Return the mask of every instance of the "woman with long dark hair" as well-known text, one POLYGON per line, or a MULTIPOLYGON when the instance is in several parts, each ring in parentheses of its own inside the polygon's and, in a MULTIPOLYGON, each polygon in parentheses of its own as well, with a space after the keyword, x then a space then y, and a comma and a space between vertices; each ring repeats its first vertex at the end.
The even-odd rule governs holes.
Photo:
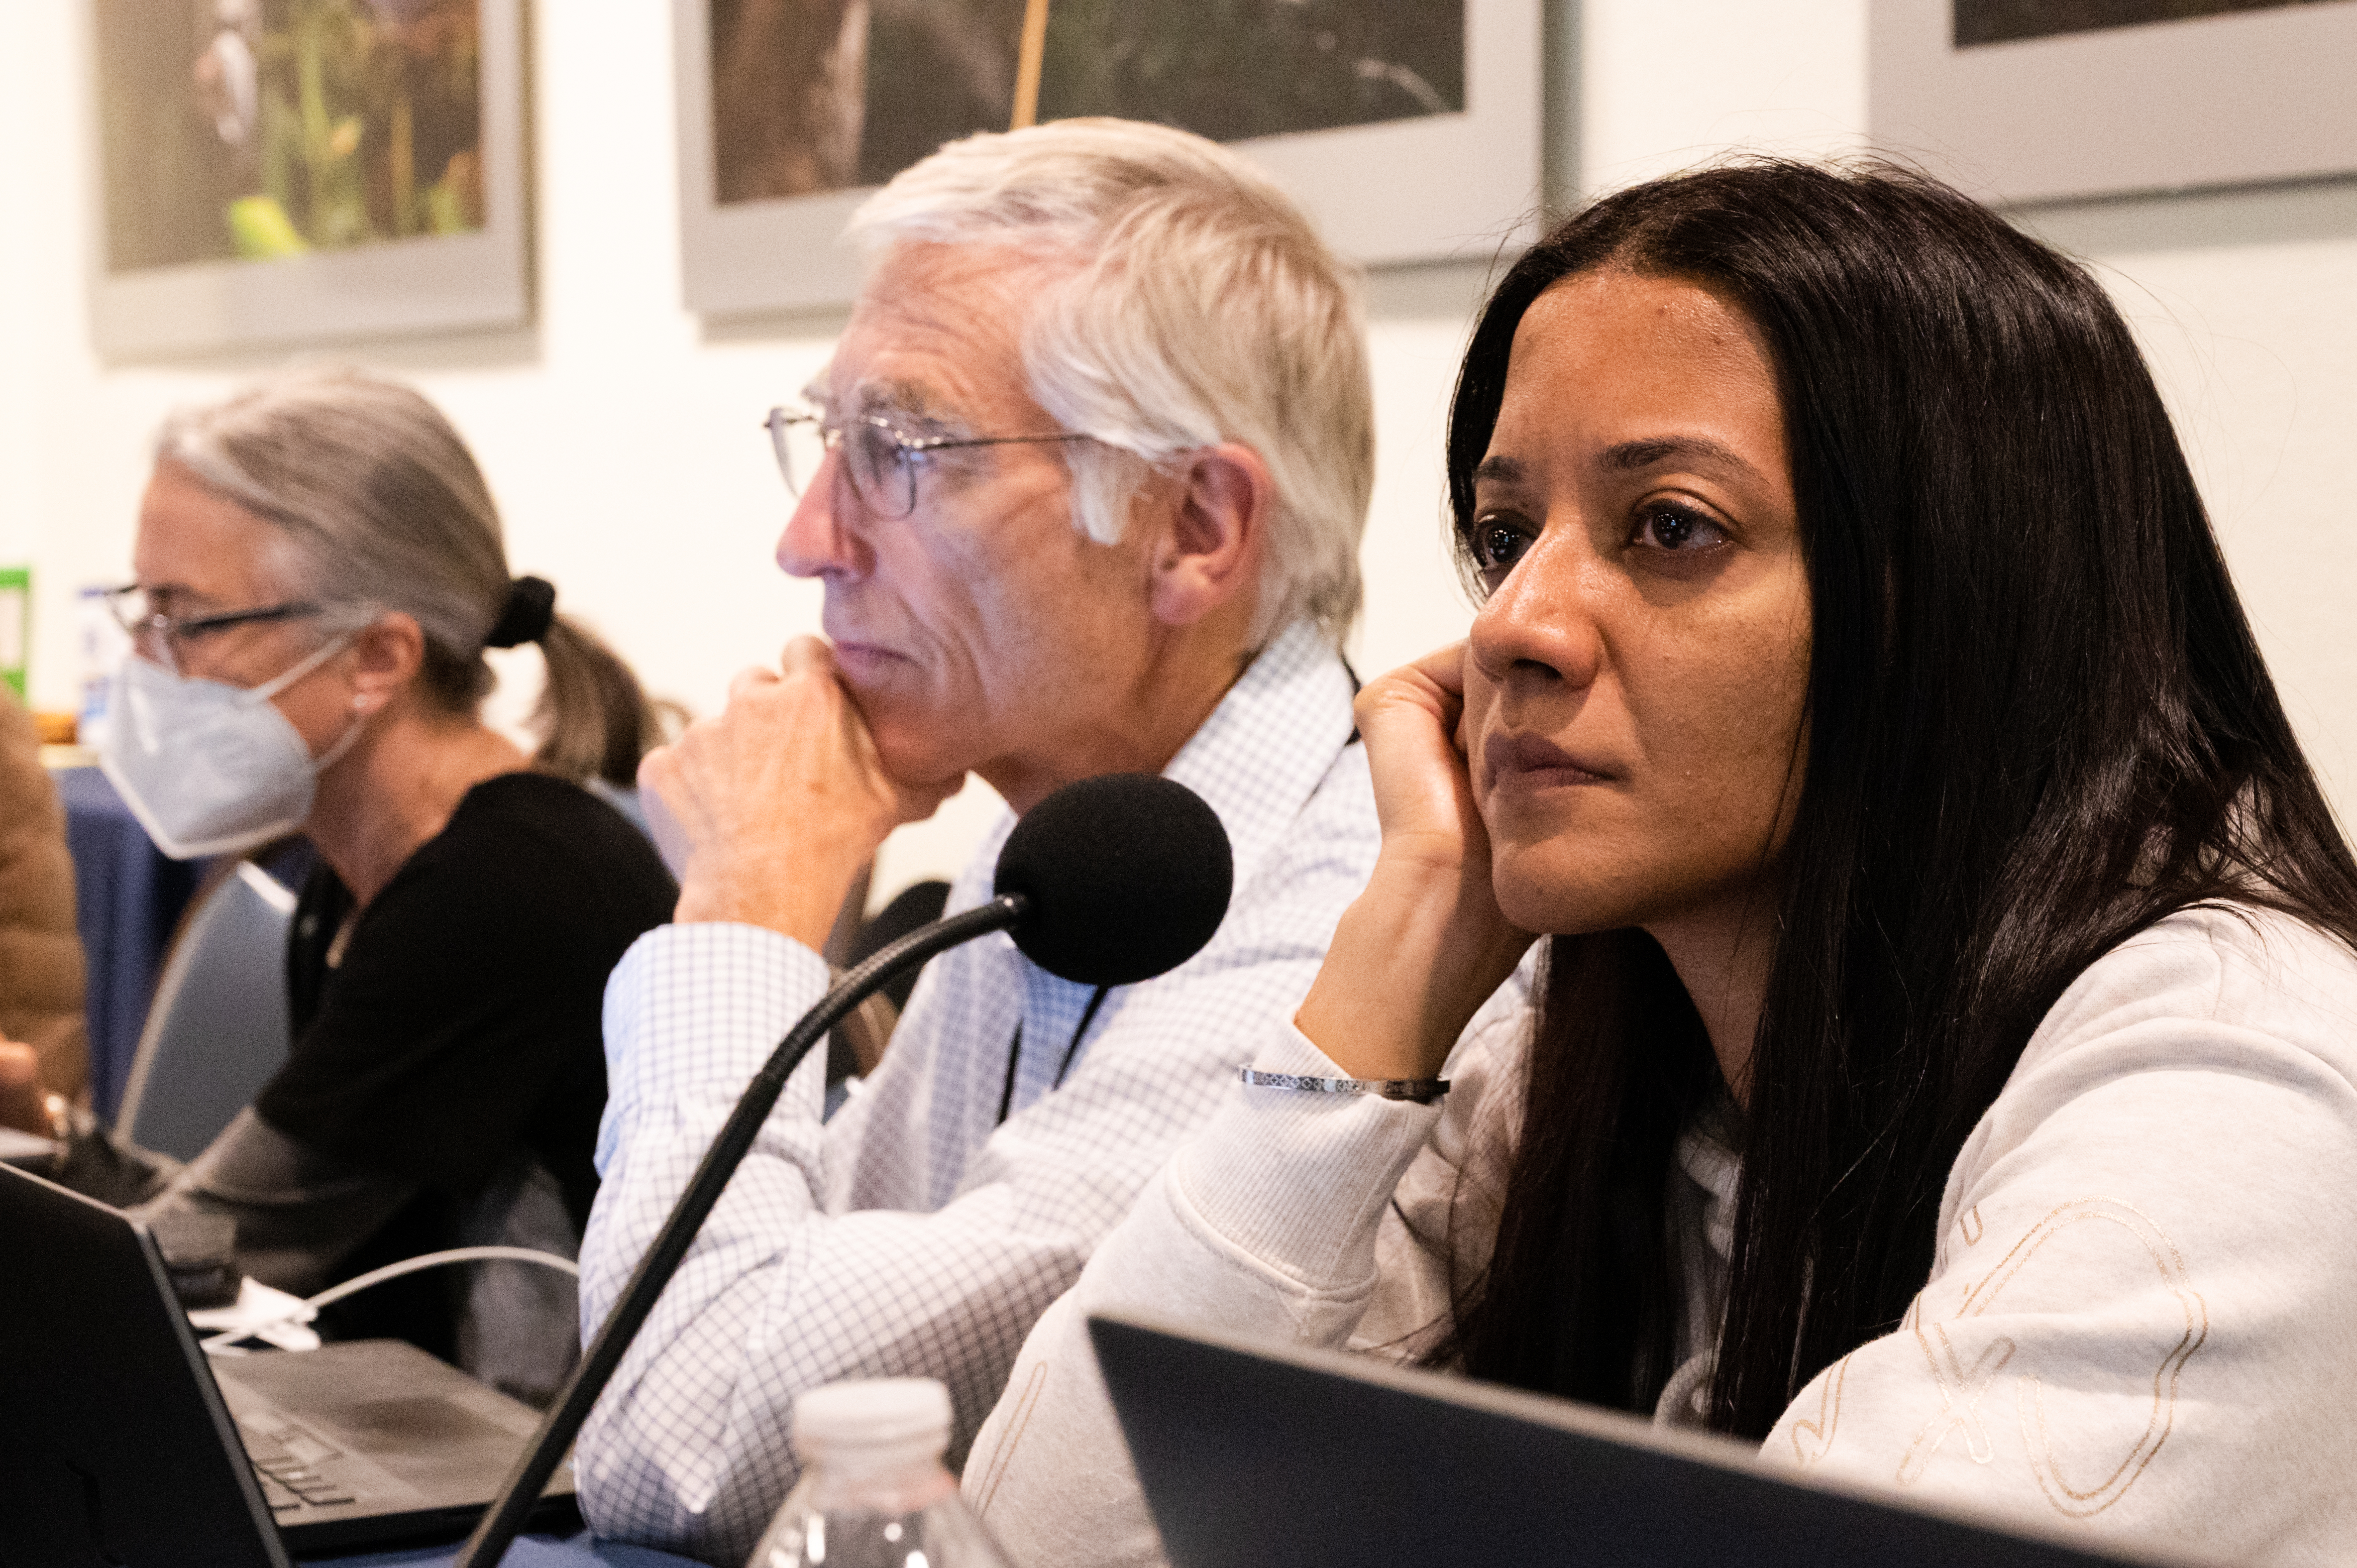
POLYGON ((1448 449, 1455 530, 1483 600, 1469 639, 1369 686, 1359 705, 1385 828, 1383 858, 1292 1026, 1238 1047, 1246 1079, 1033 1334, 966 1477, 1015 1556, 1049 1564, 1077 1540, 1150 1559, 1155 1541, 1135 1496, 1085 1461, 1115 1442, 1081 1327, 1085 1312, 1127 1305, 1310 1343, 1345 1344, 1744 1437, 1791 1463, 2249 1562, 2332 1557, 2357 1529, 2357 870, 2283 714, 2157 391, 2123 321, 2088 274, 1951 190, 1906 173, 1763 162, 1662 180, 1601 199, 1514 265, 1482 314, 1459 378, 1448 449), (1503 981, 1537 942, 1531 1004, 1503 981))

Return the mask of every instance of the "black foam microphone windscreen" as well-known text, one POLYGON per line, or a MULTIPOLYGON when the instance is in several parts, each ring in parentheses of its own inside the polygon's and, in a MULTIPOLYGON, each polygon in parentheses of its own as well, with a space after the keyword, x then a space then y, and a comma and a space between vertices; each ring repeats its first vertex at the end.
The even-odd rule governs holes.
POLYGON ((1018 949, 1042 968, 1067 980, 1092 985, 1125 985, 1165 972, 1194 955, 1211 937, 1225 914, 1234 875, 1231 847, 1216 812, 1186 786, 1149 774, 1115 774, 1083 780, 1060 788, 1022 817, 1010 835, 997 863, 994 892, 1025 896, 1032 911, 1012 932, 1018 949))

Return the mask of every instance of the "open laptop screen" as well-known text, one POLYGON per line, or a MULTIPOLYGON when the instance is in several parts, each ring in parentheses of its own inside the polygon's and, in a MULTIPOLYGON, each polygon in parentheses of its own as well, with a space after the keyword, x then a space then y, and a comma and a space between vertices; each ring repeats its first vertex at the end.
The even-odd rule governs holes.
POLYGON ((1384 1562, 1429 1568, 1540 1563, 1677 1568, 1877 1563, 1878 1568, 2090 1568, 2130 1561, 1889 1501, 1837 1485, 1793 1480, 1727 1439, 1661 1431, 1630 1416, 1330 1352, 1268 1348, 1148 1318, 1092 1316, 1091 1337, 1172 1568, 1358 1568, 1384 1562))
POLYGON ((264 1519, 254 1475, 243 1460, 229 1414, 210 1378, 196 1375, 199 1352, 184 1317, 158 1306, 171 1299, 159 1261, 119 1213, 16 1172, 0 1169, 0 1246, 7 1257, 0 1294, 0 1334, 7 1371, 0 1380, 0 1564, 169 1563, 187 1568, 284 1568, 288 1560, 264 1519))

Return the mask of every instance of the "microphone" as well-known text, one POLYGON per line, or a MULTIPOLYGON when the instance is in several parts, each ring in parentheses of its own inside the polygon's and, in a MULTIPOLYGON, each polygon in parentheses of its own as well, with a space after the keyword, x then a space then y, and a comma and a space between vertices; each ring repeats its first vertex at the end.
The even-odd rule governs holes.
POLYGON ((1105 986, 1131 983, 1173 969, 1204 947, 1224 916, 1233 881, 1231 849, 1218 817, 1200 797, 1181 784, 1152 775, 1117 774, 1081 780, 1056 790, 1018 822, 1000 854, 993 892, 1029 899, 1034 914, 1012 930, 1017 947, 1038 966, 1070 982, 1105 986))
POLYGON ((1118 774, 1082 780, 1055 790, 1019 820, 998 857, 991 901, 901 937, 852 971, 792 1026, 749 1084, 543 1421, 540 1430, 454 1563, 454 1568, 493 1568, 522 1529, 547 1483, 802 1058, 841 1019, 884 985, 937 953, 993 931, 1006 929, 1024 956, 1061 979, 1100 987, 1126 984, 1164 973, 1201 950, 1223 918, 1232 886, 1232 847, 1215 812, 1187 787, 1153 775, 1118 774))

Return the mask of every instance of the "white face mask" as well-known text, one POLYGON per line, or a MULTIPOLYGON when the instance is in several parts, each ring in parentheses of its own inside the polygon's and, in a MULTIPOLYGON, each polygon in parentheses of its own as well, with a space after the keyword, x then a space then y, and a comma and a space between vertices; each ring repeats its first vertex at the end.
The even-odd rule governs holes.
POLYGON ((141 824, 163 853, 178 860, 242 852, 298 829, 310 813, 317 776, 347 751, 361 727, 357 717, 325 756, 314 761, 300 734, 269 700, 319 667, 353 639, 350 634, 332 641, 269 682, 249 689, 179 675, 136 656, 124 658, 113 679, 100 765, 141 824))

